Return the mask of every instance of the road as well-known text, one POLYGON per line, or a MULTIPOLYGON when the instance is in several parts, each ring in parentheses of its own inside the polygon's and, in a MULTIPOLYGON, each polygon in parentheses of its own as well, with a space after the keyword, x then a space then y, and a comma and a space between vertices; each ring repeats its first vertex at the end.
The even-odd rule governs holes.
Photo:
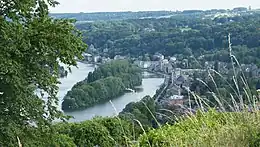
POLYGON ((169 85, 170 76, 168 74, 165 78, 164 85, 163 83, 164 86, 162 90, 159 94, 155 99, 155 102, 158 102, 162 95, 165 91, 166 89, 167 91, 167 88, 169 85))

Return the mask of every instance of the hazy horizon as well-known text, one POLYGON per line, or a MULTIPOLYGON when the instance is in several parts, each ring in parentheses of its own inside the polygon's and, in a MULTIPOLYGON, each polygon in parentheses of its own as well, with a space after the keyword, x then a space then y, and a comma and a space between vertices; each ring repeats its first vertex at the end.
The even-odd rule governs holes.
POLYGON ((185 10, 198 10, 221 9, 232 9, 236 7, 247 7, 247 9, 250 5, 253 9, 260 8, 260 4, 259 0, 220 0, 216 1, 210 0, 183 0, 179 1, 175 0, 73 0, 73 2, 70 0, 56 0, 61 3, 55 8, 51 8, 50 11, 52 13, 68 13, 91 12, 109 12, 132 11, 155 11, 164 10, 168 11, 185 10))

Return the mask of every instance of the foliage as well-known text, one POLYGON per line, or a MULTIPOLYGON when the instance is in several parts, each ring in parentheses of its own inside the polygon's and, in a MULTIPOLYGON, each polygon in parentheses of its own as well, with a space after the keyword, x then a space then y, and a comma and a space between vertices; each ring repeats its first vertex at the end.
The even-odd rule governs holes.
POLYGON ((23 136, 24 133, 28 136, 33 135, 28 129, 33 123, 40 129, 48 128, 50 122, 56 118, 61 118, 62 114, 57 110, 55 106, 58 102, 56 95, 58 91, 58 70, 60 61, 66 65, 76 65, 75 57, 80 59, 82 53, 87 47, 82 41, 80 32, 74 28, 71 20, 56 20, 48 16, 48 6, 54 6, 58 3, 53 0, 23 0, 22 2, 14 0, 3 0, 0 4, 0 91, 0 146, 17 146, 17 136, 23 136), (48 94, 48 98, 45 102, 40 97, 35 94, 35 88, 48 94))
MULTIPOLYGON (((135 121, 137 120, 141 123, 143 127, 147 130, 152 127, 157 127, 158 125, 156 122, 155 118, 156 114, 156 104, 154 100, 154 99, 149 96, 145 96, 141 101, 137 102, 133 102, 126 105, 126 106, 120 114, 119 113, 120 118, 132 121, 133 122, 138 126, 139 124, 135 121)), ((139 130, 141 130, 140 128, 139 130)))
POLYGON ((68 72, 63 66, 59 66, 59 70, 58 71, 60 79, 61 78, 67 77, 68 73, 68 72))
POLYGON ((84 84, 74 86, 66 95, 63 102, 62 103, 62 109, 67 111, 70 110, 74 110, 78 109, 85 108, 92 106, 95 104, 114 98, 124 93, 125 89, 125 86, 122 81, 121 78, 113 77, 106 77, 108 78, 101 79, 91 83, 82 83, 84 84))
POLYGON ((195 115, 191 115, 175 124, 173 126, 167 125, 159 129, 154 130, 150 131, 147 135, 143 134, 139 139, 139 146, 196 146, 256 146, 258 142, 259 138, 259 133, 260 129, 259 125, 259 112, 251 113, 247 112, 233 113, 220 113, 213 110, 208 111, 210 112, 199 112, 195 115))
MULTIPOLYGON (((259 146, 260 135, 259 120, 259 112, 250 113, 246 112, 234 113, 219 113, 215 111, 203 112, 188 117, 171 126, 167 125, 158 129, 157 117, 157 107, 153 98, 146 97, 140 102, 128 104, 119 118, 98 118, 80 123, 66 123, 51 125, 52 121, 57 118, 65 119, 62 113, 55 108, 58 103, 57 94, 58 90, 59 62, 69 66, 76 65, 76 59, 81 59, 81 54, 87 47, 82 41, 81 33, 75 28, 72 20, 61 19, 57 20, 49 17, 48 6, 55 6, 58 2, 51 0, 25 0, 21 1, 9 0, 3 0, 0 4, 0 124, 0 146, 18 146, 17 137, 24 146, 125 146, 137 136, 153 127, 157 129, 144 134, 138 139, 139 146, 227 146, 231 145, 238 146, 259 146), (35 89, 47 94, 47 100, 45 101, 35 94, 35 89), (135 127, 140 124, 144 126, 135 127)), ((77 28, 88 32, 88 38, 85 42, 98 48, 99 53, 104 54, 103 50, 107 48, 109 56, 113 57, 117 54, 135 56, 151 54, 159 52, 167 56, 172 56, 179 53, 187 57, 193 54, 197 56, 204 55, 202 61, 230 61, 229 52, 221 49, 227 47, 226 35, 227 31, 232 34, 235 55, 244 63, 255 63, 260 65, 259 57, 260 15, 256 13, 245 15, 212 19, 201 17, 202 11, 191 10, 184 12, 180 15, 175 15, 171 18, 153 19, 140 19, 87 23, 76 23, 77 28)), ((117 96, 123 92, 125 88, 131 88, 141 84, 140 70, 126 61, 114 61, 100 67, 88 75, 88 79, 77 84, 67 94, 62 105, 63 109, 75 109, 84 108, 100 102, 117 96)), ((247 94, 243 87, 243 81, 239 81, 230 86, 226 86, 224 81, 220 79, 215 83, 206 76, 206 80, 211 80, 208 87, 216 93, 218 92, 226 98, 230 94, 225 91, 235 86, 242 95, 247 94)), ((192 90, 202 94, 207 94, 209 90, 198 83, 192 84, 192 90)), ((259 83, 258 79, 250 79, 249 84, 250 88, 259 83)), ((132 18, 150 14, 138 12, 137 16, 128 16, 132 18)), ((162 12, 157 15, 168 15, 170 12, 162 12)), ((229 74, 228 83, 233 80, 229 74)), ((123 17, 116 16, 115 20, 123 17)), ((251 72, 245 75, 250 77, 251 72)))
POLYGON ((62 134, 70 137, 77 146, 95 146, 95 145, 107 147, 118 145, 126 145, 128 144, 130 139, 131 139, 131 125, 128 121, 121 120, 115 117, 116 118, 95 118, 92 120, 87 121, 79 123, 73 123, 71 124, 63 123, 55 125, 57 130, 59 134, 62 134))
MULTIPOLYGON (((219 102, 221 102, 223 107, 227 110, 233 109, 234 105, 234 101, 241 103, 240 98, 242 98, 244 104, 250 105, 254 100, 253 96, 257 95, 256 90, 257 85, 258 81, 259 81, 257 77, 252 77, 248 75, 247 75, 240 70, 236 75, 236 76, 235 80, 233 74, 229 75, 222 74, 216 71, 212 71, 208 73, 204 72, 203 74, 193 74, 193 78, 191 82, 190 91, 194 94, 191 94, 191 99, 195 101, 197 96, 201 97, 205 97, 204 99, 209 106, 213 107, 217 107, 219 106, 219 102)), ((228 69, 231 71, 232 73, 232 69, 228 69)))
POLYGON ((175 123, 175 118, 180 116, 184 113, 179 112, 180 109, 178 107, 168 106, 164 106, 160 103, 156 103, 154 99, 149 96, 145 96, 141 101, 137 102, 132 102, 126 105, 122 112, 119 113, 119 117, 124 120, 126 120, 132 122, 135 126, 135 136, 140 136, 138 135, 143 134, 143 130, 148 131, 153 128, 158 128, 162 125, 175 123))
POLYGON ((132 19, 137 19, 145 17, 158 17, 167 16, 173 13, 174 12, 166 11, 143 11, 139 12, 105 12, 87 13, 66 13, 52 14, 50 15, 56 18, 74 18, 78 20, 80 24, 81 21, 102 21, 113 20, 132 19))
POLYGON ((77 109, 86 108, 98 103, 103 102, 116 97, 122 94, 126 88, 134 88, 134 86, 138 86, 142 84, 141 70, 127 61, 121 60, 116 60, 102 65, 96 69, 93 73, 91 71, 88 75, 87 79, 76 84, 73 87, 66 95, 62 104, 62 110, 73 110, 77 109))
POLYGON ((102 65, 96 69, 95 70, 93 73, 89 73, 87 80, 88 83, 90 83, 95 81, 99 79, 105 78, 110 76, 119 77, 121 78, 126 88, 134 88, 134 86, 137 86, 141 85, 142 80, 141 71, 138 67, 132 64, 128 61, 124 60, 116 60, 102 65))
MULTIPOLYGON (((214 59, 218 58, 222 61, 230 58, 225 56, 223 48, 226 48, 228 44, 226 40, 228 33, 232 33, 232 40, 233 46, 238 46, 239 49, 244 45, 246 54, 258 61, 256 54, 251 54, 256 51, 250 49, 259 48, 260 26, 260 15, 257 13, 248 14, 250 13, 239 16, 233 16, 227 17, 225 22, 220 22, 218 18, 214 19, 214 16, 205 14, 206 15, 189 15, 177 14, 169 18, 163 18, 159 19, 155 18, 145 19, 135 19, 116 21, 108 21, 85 23, 81 23, 76 26, 80 29, 87 32, 87 40, 84 41, 89 44, 93 44, 99 51, 101 54, 107 47, 109 56, 113 57, 118 54, 123 55, 130 55, 135 57, 142 56, 146 54, 154 54, 158 52, 162 53, 166 56, 172 56, 178 54, 182 54, 186 56, 193 54, 196 56, 207 55, 207 61, 213 56, 214 59), (221 53, 223 57, 218 54, 215 54, 216 51, 221 53)), ((246 57, 242 56, 245 62, 247 62, 246 57)))

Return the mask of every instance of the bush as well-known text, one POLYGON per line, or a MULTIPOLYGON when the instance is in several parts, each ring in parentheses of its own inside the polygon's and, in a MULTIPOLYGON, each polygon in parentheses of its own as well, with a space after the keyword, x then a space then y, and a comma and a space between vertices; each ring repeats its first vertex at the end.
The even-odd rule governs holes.
POLYGON ((83 146, 92 147, 98 145, 98 146, 107 147, 118 145, 120 146, 128 144, 130 140, 132 140, 131 130, 131 125, 128 121, 121 120, 115 117, 113 118, 100 118, 98 117, 91 120, 79 123, 60 123, 55 125, 56 131, 57 133, 61 135, 57 140, 61 140, 67 137, 67 136, 70 137, 77 146, 83 146))
POLYGON ((150 132, 141 136, 138 141, 140 146, 165 146, 163 147, 172 146, 250 146, 257 146, 259 143, 260 121, 260 117, 259 112, 253 113, 243 112, 235 113, 219 113, 213 110, 209 110, 211 111, 204 113, 200 112, 196 115, 188 116, 187 118, 180 121, 173 126, 167 125, 159 129, 150 131, 150 132))

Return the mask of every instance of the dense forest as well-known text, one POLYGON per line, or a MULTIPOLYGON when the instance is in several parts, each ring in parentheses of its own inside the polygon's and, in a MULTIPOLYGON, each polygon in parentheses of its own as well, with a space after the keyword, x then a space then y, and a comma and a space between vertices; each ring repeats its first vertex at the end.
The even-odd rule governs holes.
POLYGON ((90 72, 86 80, 79 82, 75 85, 73 87, 66 95, 62 104, 62 110, 74 110, 82 108, 86 108, 98 103, 102 102, 107 101, 123 94, 126 88, 133 88, 142 84, 141 70, 127 61, 123 60, 118 60, 116 61, 112 61, 103 65, 100 65, 94 72, 90 72))
POLYGON ((141 69, 140 69, 136 66, 130 63, 129 61, 125 60, 115 60, 117 61, 112 61, 110 62, 99 66, 93 73, 91 72, 88 74, 87 81, 89 83, 96 81, 96 80, 111 76, 117 77, 121 78, 126 88, 134 88, 134 86, 137 86, 142 84, 141 73, 141 69))
POLYGON ((136 19, 112 21, 101 21, 77 24, 76 27, 84 32, 87 36, 84 40, 88 45, 93 44, 100 54, 104 52, 113 58, 116 54, 123 55, 130 55, 136 57, 143 56, 147 53, 152 54, 159 52, 166 56, 173 56, 179 54, 186 56, 194 55, 196 57, 203 55, 205 60, 214 61, 212 60, 228 61, 229 57, 226 56, 229 51, 225 50, 228 47, 227 40, 227 34, 231 34, 231 40, 235 53, 241 60, 241 62, 250 63, 250 62, 259 63, 258 55, 259 57, 260 33, 260 14, 255 12, 239 15, 220 17, 212 15, 205 15, 183 14, 175 15, 169 18, 164 18, 158 19, 154 18, 144 19, 136 19))
POLYGON ((62 104, 62 109, 65 110, 74 110, 82 108, 86 108, 94 105, 103 101, 111 99, 123 94, 125 87, 121 79, 116 77, 109 77, 107 78, 101 79, 91 83, 83 83, 79 85, 73 87, 72 90, 67 93, 62 104))
POLYGON ((87 22, 98 21, 102 21, 121 20, 136 19, 155 18, 159 19, 160 18, 168 18, 177 15, 194 15, 192 16, 201 15, 206 15, 218 13, 223 13, 235 11, 245 11, 248 9, 244 7, 239 7, 237 8, 232 9, 234 10, 219 9, 203 10, 194 10, 174 11, 142 11, 134 12, 130 11, 120 12, 101 12, 83 13, 85 12, 77 13, 51 13, 50 16, 55 18, 58 19, 74 19, 78 21, 78 23, 87 22))

